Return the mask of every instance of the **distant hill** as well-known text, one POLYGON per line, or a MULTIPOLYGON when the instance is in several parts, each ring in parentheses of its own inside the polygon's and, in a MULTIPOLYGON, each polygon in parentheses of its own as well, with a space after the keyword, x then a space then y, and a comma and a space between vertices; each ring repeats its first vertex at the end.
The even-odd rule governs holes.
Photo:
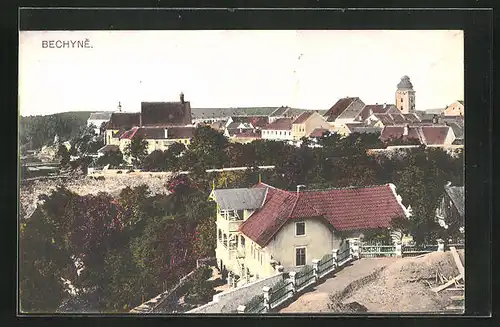
MULTIPOLYGON (((192 108, 192 115, 194 119, 206 119, 223 117, 239 115, 269 115, 280 107, 237 107, 235 108, 192 108)), ((291 111, 288 113, 294 115, 298 115, 303 112, 312 110, 314 109, 305 109, 291 108, 291 111)), ((322 114, 326 113, 327 110, 315 110, 322 114)))
POLYGON ((55 135, 59 136, 61 140, 68 140, 72 137, 77 135, 80 129, 85 126, 90 115, 91 111, 79 111, 77 112, 66 112, 49 115, 28 116, 19 118, 19 133, 21 149, 31 150, 40 148, 49 143, 54 139, 55 135))
POLYGON ((22 119, 25 118, 43 117, 56 116, 63 118, 73 117, 78 119, 87 121, 87 120, 90 116, 90 114, 98 111, 68 111, 70 112, 65 112, 48 115, 38 115, 20 116, 22 119))

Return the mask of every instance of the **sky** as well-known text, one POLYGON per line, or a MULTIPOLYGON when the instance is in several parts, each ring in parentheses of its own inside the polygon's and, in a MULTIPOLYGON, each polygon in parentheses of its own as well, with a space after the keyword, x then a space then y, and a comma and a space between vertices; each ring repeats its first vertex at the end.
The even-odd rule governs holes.
POLYGON ((140 101, 179 101, 180 92, 184 93, 192 108, 257 107, 287 106, 306 109, 329 109, 339 98, 357 96, 367 104, 394 103, 396 86, 403 75, 409 76, 416 92, 416 110, 442 108, 464 97, 464 51, 462 31, 392 31, 376 30, 354 31, 327 30, 247 31, 241 30, 207 31, 20 31, 19 64, 19 111, 22 116, 41 115, 70 111, 115 111, 120 101, 123 111, 140 112, 140 101), (83 41, 89 39, 89 47, 59 48, 43 47, 44 41, 83 41))

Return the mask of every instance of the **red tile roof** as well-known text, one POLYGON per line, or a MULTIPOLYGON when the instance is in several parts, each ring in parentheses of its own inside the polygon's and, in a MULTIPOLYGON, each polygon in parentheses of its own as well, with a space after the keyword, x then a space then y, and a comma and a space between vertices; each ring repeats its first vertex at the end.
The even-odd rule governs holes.
POLYGON ((310 137, 322 137, 325 132, 329 132, 329 130, 327 129, 321 128, 317 128, 313 130, 309 136, 310 137))
POLYGON ((443 125, 429 125, 419 124, 414 126, 410 125, 408 127, 408 135, 406 136, 403 135, 405 127, 400 125, 398 126, 385 126, 383 129, 380 137, 382 141, 387 141, 391 139, 401 138, 406 139, 415 139, 420 140, 421 144, 430 145, 443 145, 445 141, 451 127, 443 125))
POLYGON ((313 115, 314 111, 306 111, 302 113, 291 123, 294 124, 301 124, 308 120, 311 115, 313 115))
POLYGON ((338 100, 324 115, 325 119, 326 117, 328 121, 333 121, 355 101, 360 99, 358 98, 360 97, 347 97, 338 100))
POLYGON ((268 187, 268 192, 263 206, 247 219, 240 227, 240 231, 261 246, 266 246, 273 236, 290 220, 295 219, 316 218, 320 217, 325 219, 333 228, 339 231, 359 230, 390 227, 391 220, 396 217, 406 216, 402 206, 398 201, 389 184, 358 188, 330 189, 326 190, 304 191, 297 193, 278 189, 260 182, 254 187, 268 187))
POLYGON ((232 116, 232 122, 235 123, 249 123, 253 125, 251 126, 258 128, 262 128, 268 125, 269 121, 269 117, 267 116, 232 116))
POLYGON ((234 130, 233 132, 229 131, 229 133, 231 137, 240 138, 261 138, 261 131, 259 130, 242 130, 241 132, 238 130, 234 130))
POLYGON ((451 127, 447 126, 421 126, 423 127, 419 127, 423 139, 426 145, 443 145, 445 142, 447 136, 451 127))
POLYGON ((292 119, 290 118, 280 118, 263 128, 263 130, 291 130, 292 128, 292 119))

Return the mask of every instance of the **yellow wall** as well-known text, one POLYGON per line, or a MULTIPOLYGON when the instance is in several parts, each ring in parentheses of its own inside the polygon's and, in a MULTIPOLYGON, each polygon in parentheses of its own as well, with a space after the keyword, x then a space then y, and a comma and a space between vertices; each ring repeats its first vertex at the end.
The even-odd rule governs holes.
MULTIPOLYGON (((147 152, 149 154, 155 150, 159 150, 164 151, 168 149, 169 145, 170 145, 177 142, 181 143, 187 146, 190 144, 190 139, 158 139, 160 140, 154 139, 146 139, 147 143, 148 141, 147 152)), ((121 139, 118 144, 121 152, 124 153, 125 151, 126 146, 131 142, 129 139, 121 139)))
POLYGON ((292 127, 292 138, 295 140, 297 140, 303 137, 305 137, 306 134, 305 129, 306 128, 305 124, 293 124, 292 127))
POLYGON ((396 93, 396 107, 403 113, 409 113, 413 111, 411 107, 412 103, 414 108, 415 104, 415 92, 410 90, 400 91, 398 90, 396 93))
POLYGON ((464 114, 464 107, 460 102, 456 101, 450 105, 445 109, 444 114, 446 116, 463 116, 464 114))
POLYGON ((292 136, 294 140, 299 140, 300 138, 309 136, 316 128, 322 128, 332 130, 332 125, 325 120, 322 116, 315 112, 302 124, 292 124, 292 136))
POLYGON ((117 138, 113 138, 113 134, 119 131, 117 130, 106 130, 105 133, 105 144, 117 145, 118 147, 120 144, 120 140, 117 138))
POLYGON ((306 247, 306 264, 311 264, 313 259, 320 259, 326 254, 331 253, 332 249, 340 245, 340 237, 334 234, 331 228, 327 223, 320 219, 305 219, 305 236, 295 236, 295 223, 300 221, 290 221, 280 230, 266 247, 267 251, 272 254, 274 259, 280 262, 286 271, 291 271, 301 269, 295 266, 295 262, 296 254, 295 249, 298 247, 306 247))

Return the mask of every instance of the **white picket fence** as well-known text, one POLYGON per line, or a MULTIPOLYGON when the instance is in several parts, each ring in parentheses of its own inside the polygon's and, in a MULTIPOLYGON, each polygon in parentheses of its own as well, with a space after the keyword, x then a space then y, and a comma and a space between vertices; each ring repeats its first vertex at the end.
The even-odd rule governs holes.
POLYGON ((262 295, 258 295, 245 305, 239 305, 237 311, 240 313, 265 313, 275 309, 293 298, 298 297, 301 292, 312 285, 316 284, 324 277, 334 271, 339 269, 351 261, 359 258, 358 248, 356 242, 350 242, 346 240, 339 249, 334 249, 331 254, 327 254, 320 260, 316 259, 312 261, 312 266, 305 266, 302 270, 289 272, 289 277, 270 286, 263 287, 262 291, 262 295))

